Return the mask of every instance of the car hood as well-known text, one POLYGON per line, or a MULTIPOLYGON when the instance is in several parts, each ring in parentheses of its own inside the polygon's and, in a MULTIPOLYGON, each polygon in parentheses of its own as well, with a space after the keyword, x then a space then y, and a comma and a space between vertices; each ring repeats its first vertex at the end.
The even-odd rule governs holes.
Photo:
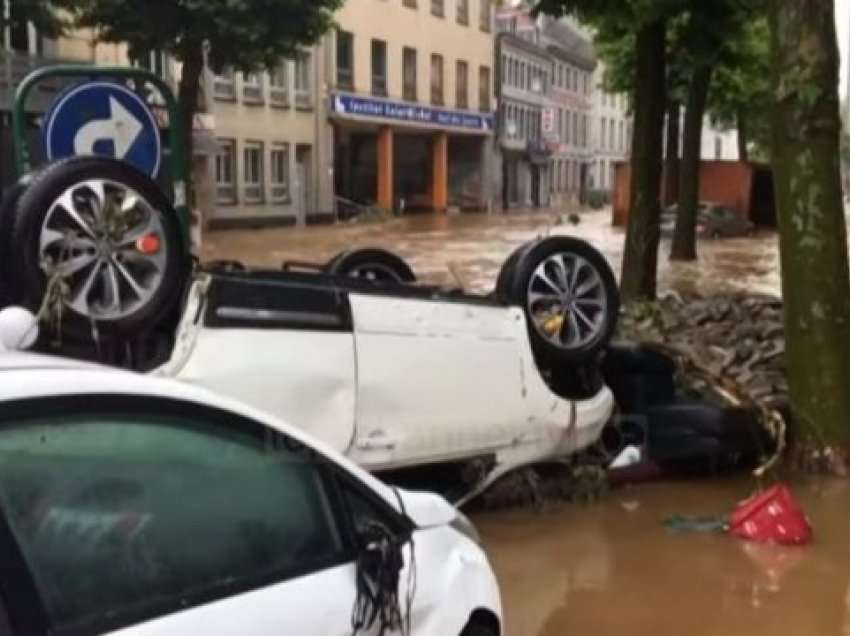
POLYGON ((396 489, 404 507, 404 512, 417 527, 426 528, 449 525, 457 518, 457 510, 445 499, 441 496, 433 493, 408 491, 401 489, 396 489))

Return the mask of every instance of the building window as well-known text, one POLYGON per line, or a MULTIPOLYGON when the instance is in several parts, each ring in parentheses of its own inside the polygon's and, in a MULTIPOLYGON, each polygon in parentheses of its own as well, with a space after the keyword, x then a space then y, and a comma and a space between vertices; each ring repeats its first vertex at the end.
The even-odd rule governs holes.
POLYGON ((444 0, 431 0, 431 11, 432 15, 439 17, 444 17, 445 13, 444 0))
POLYGON ((312 88, 311 75, 312 57, 309 51, 299 51, 296 56, 295 80, 296 102, 296 106, 300 108, 310 108, 312 104, 311 92, 312 88))
POLYGON ((614 119, 611 119, 609 129, 609 150, 613 152, 616 150, 615 143, 615 136, 616 132, 615 127, 615 123, 614 119))
POLYGON ((488 113, 491 111, 491 75, 490 68, 486 66, 481 66, 479 70, 479 107, 481 112, 488 113))
POLYGON ((289 201, 289 144, 275 144, 272 148, 270 155, 271 167, 271 197, 272 201, 277 203, 289 201))
POLYGON ((226 67, 219 74, 215 76, 214 87, 214 95, 216 99, 232 101, 236 99, 235 74, 232 68, 226 67))
POLYGON ((160 51, 154 50, 142 54, 133 60, 134 65, 149 71, 154 74, 167 81, 171 81, 171 67, 169 63, 168 57, 164 52, 160 51))
POLYGON ((466 61, 458 60, 456 66, 456 107, 463 109, 468 109, 468 64, 466 61))
POLYGON ((338 30, 336 34, 336 57, 337 87, 343 90, 354 90, 354 37, 352 33, 344 31, 338 30))
POLYGON ((588 132, 589 124, 588 126, 589 120, 588 115, 582 115, 582 147, 588 147, 588 132))
POLYGON ((605 150, 605 146, 607 138, 607 119, 603 117, 601 118, 600 137, 600 150, 605 150))
POLYGON ((716 160, 721 160, 723 156, 723 139, 720 137, 716 137, 715 142, 715 156, 716 160))
POLYGON ((417 53, 415 49, 408 47, 403 47, 403 98, 408 101, 417 101, 417 53))
POLYGON ((457 0, 457 23, 464 25, 469 25, 469 0, 457 0))
POLYGON ((235 154, 236 142, 232 139, 218 139, 219 151, 216 157, 216 194, 217 202, 221 204, 232 204, 237 202, 237 195, 235 179, 236 169, 236 152, 235 154))
POLYGON ((618 125, 618 149, 621 153, 624 152, 624 122, 620 121, 618 125))
POLYGON ((275 68, 270 71, 270 99, 273 106, 284 107, 289 106, 289 63, 284 60, 275 68))
POLYGON ((402 5, 409 8, 415 9, 418 7, 417 2, 417 0, 403 0, 402 5))
POLYGON ((372 87, 372 95, 381 96, 387 96, 387 45, 385 41, 377 40, 372 39, 371 48, 372 87))
POLYGON ((243 167, 244 171, 243 188, 245 202, 250 203, 261 203, 263 200, 264 182, 263 145, 261 142, 246 142, 243 154, 243 167))
POLYGON ((491 0, 479 0, 480 4, 480 29, 485 32, 490 32, 491 30, 492 13, 491 8, 491 0))
POLYGON ((247 103, 262 103, 263 97, 262 76, 258 73, 246 73, 243 75, 242 88, 243 101, 247 103))
POLYGON ((438 54, 432 54, 431 59, 431 102, 435 105, 444 105, 444 78, 443 57, 438 54))

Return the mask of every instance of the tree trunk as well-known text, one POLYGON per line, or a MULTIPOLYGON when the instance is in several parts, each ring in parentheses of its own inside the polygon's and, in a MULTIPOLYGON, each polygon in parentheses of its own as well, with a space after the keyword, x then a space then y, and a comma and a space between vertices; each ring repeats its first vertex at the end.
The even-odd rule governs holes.
POLYGON ((630 209, 623 263, 621 286, 624 301, 655 300, 657 285, 658 249, 660 238, 660 196, 663 155, 664 118, 666 103, 666 21, 658 20, 641 27, 636 39, 637 80, 635 90, 635 111, 631 165, 631 192, 630 209))
POLYGON ((204 68, 204 59, 202 43, 187 46, 182 53, 182 71, 178 91, 178 101, 180 109, 181 123, 186 164, 186 195, 191 211, 192 191, 193 138, 194 116, 197 110, 201 78, 204 68))
POLYGON ((746 113, 742 110, 738 114, 736 119, 737 131, 738 151, 739 161, 744 162, 749 162, 749 150, 748 146, 749 142, 749 135, 747 117, 746 113))
POLYGON ((787 351, 787 365, 794 420, 800 431, 802 443, 836 451, 843 471, 850 435, 850 275, 846 227, 843 208, 839 154, 840 116, 837 90, 839 61, 833 3, 808 0, 772 0, 770 16, 774 103, 772 124, 773 162, 779 218, 780 243, 787 351))
POLYGON ((703 124, 713 67, 704 64, 695 70, 690 84, 685 121, 682 164, 678 208, 670 260, 692 261, 697 259, 696 242, 696 231, 700 186, 701 155, 703 124))
POLYGON ((669 206, 677 202, 679 194, 680 164, 680 135, 681 103, 677 100, 672 100, 668 106, 667 117, 667 129, 666 152, 664 175, 665 192, 664 197, 664 207, 669 206))

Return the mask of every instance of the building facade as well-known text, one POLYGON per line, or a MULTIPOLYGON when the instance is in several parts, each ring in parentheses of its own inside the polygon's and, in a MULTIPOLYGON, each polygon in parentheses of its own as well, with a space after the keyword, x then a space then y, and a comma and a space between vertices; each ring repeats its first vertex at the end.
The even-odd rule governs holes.
POLYGON ((219 149, 210 168, 214 187, 215 210, 208 224, 212 227, 230 227, 244 225, 303 225, 321 221, 334 213, 330 176, 324 167, 328 160, 317 146, 318 131, 326 111, 323 93, 323 51, 320 46, 300 51, 294 60, 281 60, 276 68, 267 72, 248 74, 228 70, 207 80, 212 85, 211 114, 219 149))
POLYGON ((402 211, 491 210, 497 195, 493 168, 494 132, 494 44, 491 0, 349 0, 336 15, 337 29, 323 44, 328 57, 328 119, 320 141, 333 149, 333 163, 328 167, 334 178, 334 189, 338 201, 372 205, 387 210, 402 211))
POLYGON ((610 192, 614 189, 616 164, 628 161, 631 154, 632 132, 632 121, 630 100, 626 94, 608 92, 605 87, 605 67, 601 63, 594 74, 594 105, 592 141, 594 156, 588 179, 588 188, 610 192))
POLYGON ((588 177, 594 155, 591 142, 594 92, 593 76, 597 63, 591 42, 566 20, 557 20, 543 17, 542 35, 544 44, 552 56, 553 63, 552 99, 554 130, 550 140, 553 150, 550 184, 553 205, 573 205, 582 199, 587 188, 588 177))
POLYGON ((517 3, 513 6, 502 6, 497 13, 498 30, 503 34, 500 44, 521 66, 514 74, 501 72, 503 117, 501 134, 505 169, 506 189, 520 205, 567 205, 577 203, 587 188, 593 157, 593 149, 591 141, 594 86, 593 74, 597 64, 590 39, 566 20, 557 20, 543 16, 533 17, 527 3, 517 3), (516 155, 521 142, 525 142, 526 158, 521 162, 516 155), (538 75, 528 77, 523 75, 525 65, 538 75), (531 126, 520 118, 529 114, 533 117, 531 126), (514 187, 511 179, 515 174, 518 187, 514 187), (539 72, 542 61, 545 71, 539 72))
POLYGON ((502 209, 549 206, 550 202, 550 186, 551 152, 544 139, 544 115, 551 117, 550 98, 552 63, 547 51, 531 40, 507 29, 514 23, 503 20, 500 15, 496 22, 500 31, 497 38, 498 82, 497 92, 499 104, 498 130, 499 156, 501 167, 502 209))

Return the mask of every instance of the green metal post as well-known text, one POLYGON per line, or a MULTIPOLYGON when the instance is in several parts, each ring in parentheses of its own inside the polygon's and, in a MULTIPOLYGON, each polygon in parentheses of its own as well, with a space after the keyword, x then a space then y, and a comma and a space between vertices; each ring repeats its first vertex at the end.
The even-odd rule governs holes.
POLYGON ((56 65, 42 68, 30 73, 20 84, 13 98, 12 109, 12 119, 15 163, 19 178, 32 168, 26 141, 26 102, 30 93, 37 84, 52 78, 129 79, 153 85, 157 88, 165 100, 169 119, 168 138, 175 211, 178 215, 185 246, 190 246, 187 182, 188 169, 184 139, 178 103, 169 85, 159 77, 145 70, 131 67, 99 67, 83 65, 56 65))

